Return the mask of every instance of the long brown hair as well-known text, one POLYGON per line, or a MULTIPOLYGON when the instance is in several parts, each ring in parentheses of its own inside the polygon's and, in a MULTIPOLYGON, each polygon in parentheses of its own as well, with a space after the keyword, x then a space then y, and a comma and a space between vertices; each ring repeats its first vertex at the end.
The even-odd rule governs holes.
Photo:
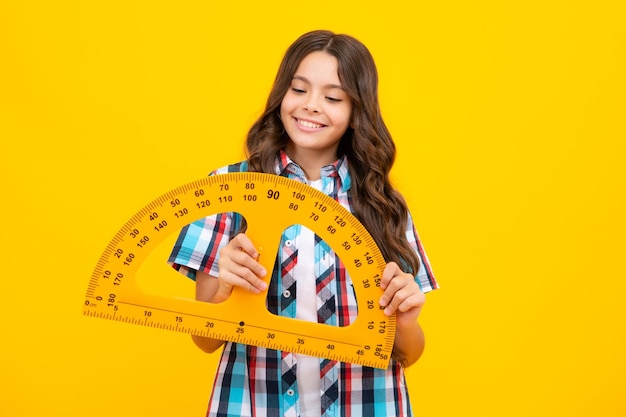
POLYGON ((279 116, 281 103, 290 86, 294 75, 301 61, 309 54, 316 51, 323 51, 335 57, 338 62, 338 76, 344 90, 350 98, 353 106, 351 125, 341 139, 338 149, 338 156, 346 155, 352 182, 349 194, 354 214, 364 225, 373 237, 387 261, 396 261, 405 271, 417 274, 419 266, 418 258, 406 239, 408 208, 400 193, 390 184, 389 174, 395 158, 396 147, 382 118, 378 97, 378 74, 373 58, 366 46, 352 36, 319 30, 307 33, 298 38, 287 50, 279 68, 263 114, 250 129, 246 142, 250 171, 273 173, 276 153, 287 145, 289 140, 279 116))

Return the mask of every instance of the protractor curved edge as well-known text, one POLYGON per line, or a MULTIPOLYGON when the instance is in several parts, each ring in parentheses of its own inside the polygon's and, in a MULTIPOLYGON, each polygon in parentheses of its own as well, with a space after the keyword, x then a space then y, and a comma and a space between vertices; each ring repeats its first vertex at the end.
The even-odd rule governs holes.
MULTIPOLYGON (((395 316, 385 317, 377 303, 381 291, 379 282, 385 262, 372 238, 356 217, 332 198, 300 182, 270 174, 248 172, 216 175, 190 182, 167 192, 148 204, 129 219, 108 244, 97 263, 88 285, 83 312, 88 316, 189 333, 200 330, 147 319, 139 312, 121 308, 140 298, 149 307, 166 307, 169 302, 141 293, 134 281, 134 274, 155 245, 197 219, 224 212, 238 212, 253 219, 264 211, 272 214, 272 222, 264 221, 264 228, 277 226, 276 233, 282 233, 284 225, 299 223, 313 230, 337 253, 353 281, 359 312, 355 321, 350 327, 371 325, 372 321, 386 321, 386 329, 373 337, 372 333, 363 332, 369 343, 375 340, 378 351, 375 359, 361 359, 357 353, 342 351, 336 354, 317 352, 318 356, 376 367, 386 367, 392 350, 395 331, 395 316)), ((277 344, 264 340, 246 340, 246 344, 275 348, 277 344)), ((221 335, 217 338, 238 342, 238 338, 221 335)), ((299 350, 298 345, 289 345, 287 350, 299 350)), ((191 303, 205 304, 191 299, 191 303)))

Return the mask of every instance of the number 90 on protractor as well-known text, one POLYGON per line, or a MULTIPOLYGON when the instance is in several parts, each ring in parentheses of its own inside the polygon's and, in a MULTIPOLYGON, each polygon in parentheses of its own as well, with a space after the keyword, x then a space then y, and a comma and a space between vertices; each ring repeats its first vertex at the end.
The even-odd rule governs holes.
MULTIPOLYGON (((372 237, 354 215, 330 197, 301 182, 270 174, 245 172, 210 176, 181 186, 164 194, 141 209, 117 232, 100 256, 89 282, 83 309, 85 315, 245 344, 298 353, 379 368, 388 367, 394 341, 396 324, 395 316, 385 316, 378 302, 381 295, 380 280, 386 263, 372 237), (357 317, 353 323, 343 328, 278 316, 267 311, 264 296, 251 294, 236 287, 228 300, 218 305, 180 297, 168 297, 143 291, 137 284, 136 277, 138 268, 157 244, 197 219, 224 212, 238 212, 247 220, 247 234, 260 253, 259 261, 267 271, 272 271, 283 231, 291 225, 300 224, 312 230, 332 248, 343 263, 351 278, 358 307, 357 317)), ((163 270, 170 268, 163 260, 163 270)))

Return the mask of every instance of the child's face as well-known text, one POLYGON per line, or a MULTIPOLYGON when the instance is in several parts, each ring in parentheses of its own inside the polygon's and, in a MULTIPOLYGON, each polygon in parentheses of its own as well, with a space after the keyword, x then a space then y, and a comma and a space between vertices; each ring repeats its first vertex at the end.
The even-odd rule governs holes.
POLYGON ((336 153, 340 140, 350 124, 352 108, 351 100, 341 87, 337 70, 337 58, 325 52, 319 51, 307 55, 301 62, 295 73, 290 86, 281 103, 280 114, 287 133, 290 139, 287 150, 294 154, 302 154, 319 159, 324 159, 324 163, 332 163, 336 158, 336 153))

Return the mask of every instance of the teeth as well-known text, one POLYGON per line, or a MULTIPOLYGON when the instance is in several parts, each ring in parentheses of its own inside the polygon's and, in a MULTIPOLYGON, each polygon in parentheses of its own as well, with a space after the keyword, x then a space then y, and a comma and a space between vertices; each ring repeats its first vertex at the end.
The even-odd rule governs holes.
POLYGON ((301 125, 308 128, 320 128, 324 126, 324 125, 314 123, 307 121, 301 120, 296 121, 301 125))

